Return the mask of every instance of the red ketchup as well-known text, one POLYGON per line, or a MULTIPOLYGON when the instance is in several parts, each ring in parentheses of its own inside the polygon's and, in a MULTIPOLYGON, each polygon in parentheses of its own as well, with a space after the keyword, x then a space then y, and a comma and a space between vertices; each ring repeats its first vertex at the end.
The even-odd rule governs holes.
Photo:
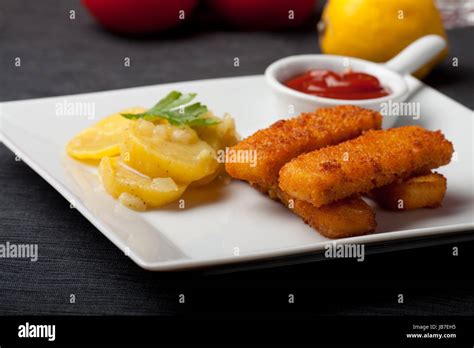
POLYGON ((349 71, 340 73, 327 70, 309 70, 286 81, 284 84, 288 87, 301 92, 327 98, 354 100, 379 98, 390 94, 389 90, 380 84, 379 80, 375 77, 365 73, 349 71))

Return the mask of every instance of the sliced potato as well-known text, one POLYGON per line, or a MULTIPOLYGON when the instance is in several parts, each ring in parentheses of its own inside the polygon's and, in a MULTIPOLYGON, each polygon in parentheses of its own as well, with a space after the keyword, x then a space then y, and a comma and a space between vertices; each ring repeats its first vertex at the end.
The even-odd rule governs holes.
MULTIPOLYGON (((233 118, 229 114, 225 114, 221 122, 215 125, 207 126, 196 126, 192 127, 197 133, 200 139, 207 143, 217 151, 225 151, 225 147, 230 147, 235 145, 239 142, 239 137, 236 131, 235 122, 233 118)), ((224 163, 219 163, 219 167, 216 172, 195 182, 191 183, 193 187, 198 187, 206 185, 214 180, 219 175, 224 173, 224 163)), ((209 112, 208 117, 216 118, 216 116, 209 112)))
POLYGON ((371 191, 371 196, 379 204, 385 208, 392 210, 411 210, 421 208, 432 208, 440 206, 446 192, 447 186, 447 182, 445 177, 438 173, 430 173, 428 174, 410 178, 404 181, 388 185, 371 191))
POLYGON ((131 208, 138 210, 144 210, 147 206, 152 207, 157 207, 162 206, 178 199, 186 189, 187 185, 176 183, 172 178, 158 178, 154 179, 144 176, 123 164, 118 157, 103 157, 99 166, 99 175, 104 186, 107 192, 115 198, 120 198, 121 203, 131 208), (144 202, 146 206, 143 206, 136 198, 144 202))
POLYGON ((144 120, 139 120, 131 124, 121 148, 121 158, 129 166, 150 177, 170 177, 179 182, 189 183, 213 174, 218 168, 218 164, 215 150, 205 142, 199 139, 195 131, 188 127, 178 127, 167 124, 154 124, 144 120))
MULTIPOLYGON (((197 133, 200 139, 206 142, 213 147, 216 151, 220 150, 236 145, 239 140, 239 138, 236 132, 235 123, 234 119, 228 114, 225 114, 220 123, 215 125, 207 126, 194 126, 193 128, 197 133)), ((210 117, 216 118, 212 113, 208 113, 210 117)))
MULTIPOLYGON (((125 131, 133 121, 126 119, 118 113, 105 118, 93 126, 82 131, 71 140, 69 142, 66 147, 67 153, 72 157, 83 160, 96 160, 106 156, 114 156, 120 154, 120 144, 123 140, 125 131)), ((132 108, 122 111, 122 113, 139 113, 146 110, 142 108, 132 108)))

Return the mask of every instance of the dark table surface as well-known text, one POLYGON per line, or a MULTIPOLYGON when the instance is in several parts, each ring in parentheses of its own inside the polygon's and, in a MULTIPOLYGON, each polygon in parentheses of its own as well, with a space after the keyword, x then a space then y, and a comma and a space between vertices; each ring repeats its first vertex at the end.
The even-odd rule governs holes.
MULTIPOLYGON (((472 233, 396 245, 370 248, 366 261, 359 263, 352 260, 317 261, 310 256, 297 259, 298 264, 290 260, 276 264, 264 264, 269 268, 241 269, 230 268, 173 273, 153 273, 142 270, 126 257, 78 212, 70 208, 66 200, 30 168, 16 158, 4 145, 0 145, 0 242, 37 243, 39 248, 39 260, 35 262, 11 259, 0 259, 0 314, 176 314, 184 309, 178 304, 178 293, 190 294, 194 304, 193 311, 264 310, 272 307, 272 301, 279 297, 270 295, 289 291, 305 293, 307 305, 303 308, 316 313, 342 315, 377 314, 411 314, 415 315, 446 314, 474 315, 474 291, 471 268, 474 249, 472 233), (403 305, 397 303, 398 293, 404 293, 406 299, 403 305), (459 257, 452 256, 453 246, 459 247, 459 257), (266 297, 266 301, 255 300, 255 293, 266 297), (70 303, 70 294, 75 294, 76 302, 70 303)), ((113 35, 99 28, 77 1, 34 1, 1 0, 0 8, 0 101, 70 94, 187 80, 254 74, 261 74, 272 61, 288 55, 320 52, 313 24, 298 32, 239 32, 211 20, 204 11, 181 28, 163 35, 138 39, 113 35), (131 57, 131 68, 123 67, 123 57, 131 57), (21 68, 14 68, 14 57, 21 57, 21 68), (76 20, 69 20, 69 10, 76 10, 76 20), (233 67, 233 57, 240 57, 240 67, 233 67)), ((474 105, 473 91, 474 71, 473 28, 449 30, 450 55, 425 82, 472 109, 474 105), (458 57, 459 67, 453 67, 450 60, 458 57)))

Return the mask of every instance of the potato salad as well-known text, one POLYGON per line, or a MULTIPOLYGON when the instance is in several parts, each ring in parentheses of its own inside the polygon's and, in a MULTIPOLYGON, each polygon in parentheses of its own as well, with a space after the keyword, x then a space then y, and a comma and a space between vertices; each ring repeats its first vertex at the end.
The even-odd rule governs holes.
POLYGON ((98 165, 99 177, 106 191, 126 207, 141 211, 162 206, 179 199, 189 186, 201 186, 209 183, 223 172, 223 164, 218 161, 218 152, 236 144, 238 139, 233 118, 227 114, 220 119, 199 102, 186 106, 196 95, 173 91, 151 108, 147 110, 141 107, 131 108, 107 117, 76 135, 66 146, 66 153, 77 160, 95 161, 98 165))

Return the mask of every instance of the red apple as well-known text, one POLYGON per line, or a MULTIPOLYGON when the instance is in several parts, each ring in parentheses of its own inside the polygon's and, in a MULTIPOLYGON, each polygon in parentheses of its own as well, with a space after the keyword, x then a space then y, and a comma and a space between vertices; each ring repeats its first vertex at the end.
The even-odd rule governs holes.
POLYGON ((255 29, 273 29, 289 27, 296 27, 302 24, 312 13, 315 7, 316 0, 209 0, 209 6, 221 17, 232 24, 242 28, 255 29))
POLYGON ((189 16, 191 12, 197 4, 197 0, 82 0, 83 4, 102 25, 107 28, 114 31, 124 33, 141 33, 156 32, 176 26, 189 16))

